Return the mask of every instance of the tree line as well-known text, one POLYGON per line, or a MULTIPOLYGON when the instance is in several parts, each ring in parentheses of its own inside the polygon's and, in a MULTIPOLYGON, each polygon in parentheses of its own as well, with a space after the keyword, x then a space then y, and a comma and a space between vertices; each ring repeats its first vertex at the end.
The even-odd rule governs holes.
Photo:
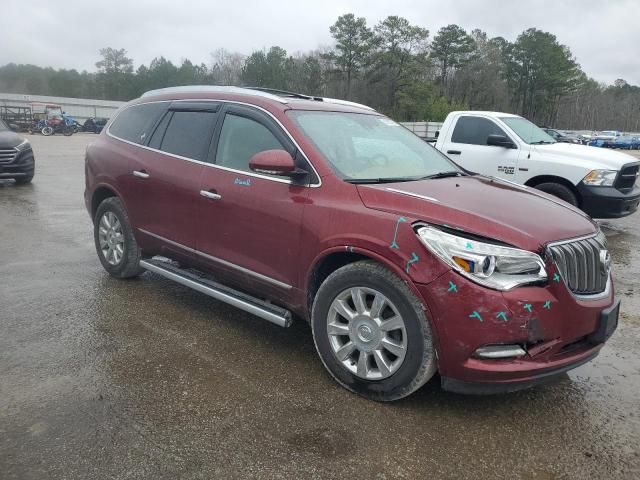
POLYGON ((517 113, 537 123, 567 129, 617 129, 627 131, 640 131, 640 88, 620 79, 612 85, 606 85, 589 78, 576 61, 569 48, 559 43, 553 34, 533 28, 524 31, 512 43, 501 37, 490 38, 478 28, 469 32, 457 25, 442 26, 432 38, 428 30, 397 16, 390 16, 371 26, 361 17, 345 13, 328 30, 334 42, 332 47, 291 54, 278 45, 246 55, 221 49, 212 52, 210 64, 195 64, 184 58, 178 66, 162 56, 134 70, 134 63, 124 49, 102 48, 95 72, 47 68, 30 65, 8 64, 0 68, 0 92, 117 100, 130 100, 148 90, 170 86, 196 84, 255 86, 294 91, 314 95, 342 98, 368 104, 400 121, 441 121, 449 111, 462 109, 503 111, 517 113))

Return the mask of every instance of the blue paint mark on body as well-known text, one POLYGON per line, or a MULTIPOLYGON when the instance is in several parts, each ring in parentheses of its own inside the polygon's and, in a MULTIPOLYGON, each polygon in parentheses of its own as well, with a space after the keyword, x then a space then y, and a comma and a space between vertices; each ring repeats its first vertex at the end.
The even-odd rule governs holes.
POLYGON ((469 318, 475 318, 479 320, 481 322, 483 322, 483 319, 479 313, 480 312, 478 312, 474 310, 470 316, 469 314, 469 318))
POLYGON ((457 286, 454 282, 450 281, 449 282, 449 287, 447 291, 450 292, 457 292, 457 286))
POLYGON ((409 271, 410 266, 414 263, 416 263, 419 259, 418 255, 414 252, 412 252, 412 259, 409 260, 406 265, 406 273, 410 272, 409 271))
POLYGON ((497 313, 496 318, 502 319, 504 322, 508 321, 508 318, 505 312, 503 311, 501 311, 497 313))
POLYGON ((530 314, 532 311, 532 305, 528 303, 524 305, 524 309, 528 311, 530 314))
POLYGON ((467 242, 466 247, 467 249, 472 250, 473 250, 473 246, 471 242, 467 242))
POLYGON ((405 222, 406 222, 406 218, 400 216, 397 221, 395 228, 394 236, 391 244, 389 248, 392 249, 399 249, 399 247, 396 240, 397 240, 397 236, 398 230, 400 223, 405 222))
POLYGON ((559 274, 558 273, 554 273, 553 277, 553 281, 558 282, 559 282, 561 278, 559 274))
POLYGON ((245 179, 237 178, 234 181, 235 186, 236 185, 243 186, 251 186, 251 179, 245 179))
POLYGON ((552 301, 548 300, 544 302, 543 308, 550 310, 551 308, 551 302, 552 301))

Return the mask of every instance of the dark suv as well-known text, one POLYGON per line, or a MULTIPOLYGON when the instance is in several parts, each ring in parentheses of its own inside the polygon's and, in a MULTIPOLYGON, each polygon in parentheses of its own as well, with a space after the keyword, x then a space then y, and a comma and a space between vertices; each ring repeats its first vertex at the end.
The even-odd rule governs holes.
POLYGON ((469 173, 398 124, 363 105, 296 94, 229 87, 180 87, 149 92, 121 109, 87 151, 85 202, 93 221, 97 257, 108 272, 117 278, 133 277, 147 269, 286 328, 297 317, 310 322, 315 345, 325 367, 338 382, 350 390, 375 400, 395 400, 414 392, 438 371, 444 388, 460 392, 481 393, 509 391, 531 386, 593 359, 617 325, 619 303, 615 300, 605 237, 591 219, 572 206, 533 189, 469 173))
POLYGON ((14 179, 16 183, 23 184, 31 182, 34 176, 35 170, 35 161, 34 156, 30 142, 16 133, 0 119, 0 179, 14 179))

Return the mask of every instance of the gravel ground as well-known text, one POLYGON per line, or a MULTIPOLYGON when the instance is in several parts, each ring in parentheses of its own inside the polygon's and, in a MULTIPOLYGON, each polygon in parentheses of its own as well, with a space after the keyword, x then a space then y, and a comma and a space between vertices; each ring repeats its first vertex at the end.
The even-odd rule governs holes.
POLYGON ((585 479, 640 478, 640 290, 639 214, 620 220, 603 222, 614 260, 617 292, 623 299, 619 329, 596 360, 565 375, 556 383, 514 394, 489 397, 468 397, 443 392, 434 381, 409 398, 393 404, 378 404, 359 398, 334 384, 315 354, 309 328, 301 322, 284 330, 149 273, 129 282, 112 279, 102 269, 94 252, 91 224, 83 204, 83 153, 93 134, 77 134, 70 138, 32 136, 38 170, 32 186, 19 186, 0 180, 0 456, 0 479, 273 478, 434 478, 585 479))

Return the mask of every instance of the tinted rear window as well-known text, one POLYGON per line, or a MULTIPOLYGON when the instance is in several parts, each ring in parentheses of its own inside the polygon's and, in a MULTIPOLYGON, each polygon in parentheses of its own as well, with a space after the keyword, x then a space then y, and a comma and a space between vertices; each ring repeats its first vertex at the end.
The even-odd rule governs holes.
POLYGON ((206 160, 215 122, 216 113, 203 111, 177 111, 173 113, 166 131, 163 137, 160 149, 167 152, 196 160, 202 161, 206 160))
MULTIPOLYGON (((109 128, 109 132, 113 135, 124 140, 140 144, 144 143, 146 137, 156 121, 161 112, 167 107, 167 103, 148 103, 150 104, 137 105, 127 108, 120 113, 109 128)), ((98 118, 95 122, 98 123, 98 118)))

